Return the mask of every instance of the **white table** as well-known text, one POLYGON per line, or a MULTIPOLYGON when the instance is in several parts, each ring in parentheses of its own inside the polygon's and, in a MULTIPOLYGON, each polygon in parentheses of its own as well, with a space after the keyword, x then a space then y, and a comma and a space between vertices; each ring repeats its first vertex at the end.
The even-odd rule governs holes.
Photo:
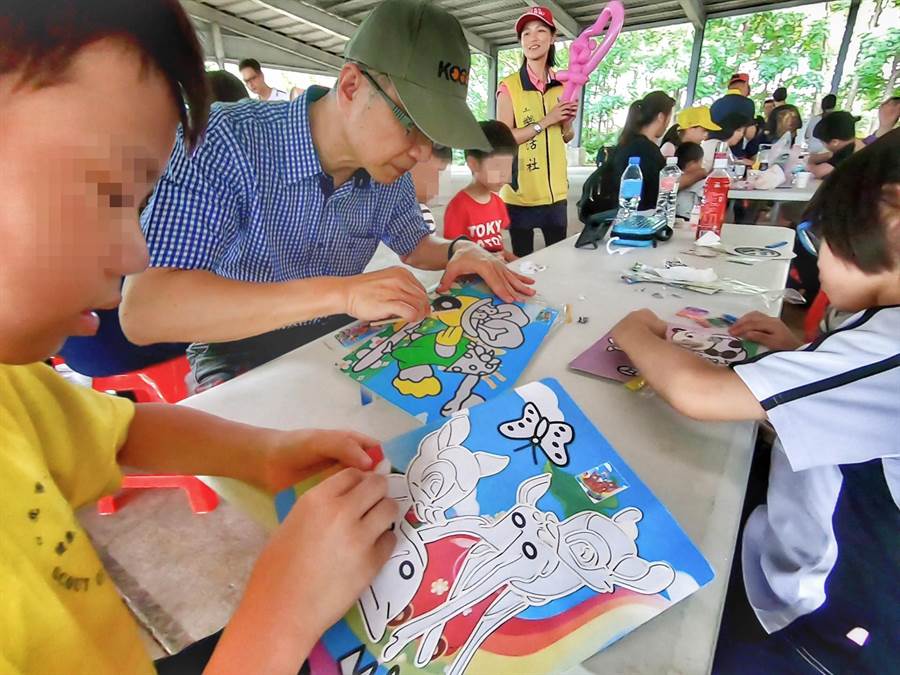
MULTIPOLYGON (((708 586, 582 664, 573 673, 707 673, 711 666, 755 437, 755 425, 748 423, 696 423, 678 414, 657 397, 632 393, 620 385, 567 371, 567 363, 605 333, 629 310, 647 305, 665 318, 688 304, 737 315, 755 309, 778 315, 781 302, 766 306, 760 298, 730 295, 704 296, 686 291, 671 291, 655 285, 625 285, 618 274, 638 260, 656 264, 675 256, 701 267, 713 266, 719 273, 774 290, 785 287, 788 263, 762 261, 749 267, 682 255, 692 238, 688 230, 677 230, 672 241, 658 248, 611 256, 604 250, 575 250, 573 237, 530 257, 548 268, 537 275, 537 287, 544 300, 571 304, 573 317, 588 316, 588 324, 566 323, 555 329, 520 379, 522 383, 545 377, 556 377, 588 416, 673 515, 716 570, 716 579, 708 586), (666 298, 652 297, 659 290, 666 298)), ((362 407, 359 386, 334 366, 343 354, 326 346, 337 342, 324 337, 218 387, 186 400, 183 404, 244 422, 280 428, 309 426, 353 428, 384 440, 418 427, 417 421, 381 399, 362 407)), ((272 528, 276 523, 271 498, 231 479, 207 479, 221 495, 272 528)), ((792 231, 765 226, 725 225, 722 238, 731 245, 763 245, 794 236, 792 231)))
POLYGON ((774 225, 778 222, 780 211, 780 204, 784 202, 799 202, 804 203, 809 202, 821 183, 821 179, 811 178, 809 182, 805 188, 788 187, 763 190, 751 189, 729 189, 728 200, 744 200, 773 201, 774 205, 769 222, 774 225))

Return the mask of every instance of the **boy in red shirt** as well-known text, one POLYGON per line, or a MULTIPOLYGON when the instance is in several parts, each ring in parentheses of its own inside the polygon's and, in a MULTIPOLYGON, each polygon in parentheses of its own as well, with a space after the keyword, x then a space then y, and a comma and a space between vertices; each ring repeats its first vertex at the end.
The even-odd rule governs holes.
POLYGON ((505 249, 502 231, 508 229, 510 221, 506 205, 495 192, 511 180, 512 167, 517 145, 510 129, 501 122, 493 120, 479 123, 493 148, 490 152, 466 149, 466 160, 474 179, 450 201, 446 209, 444 219, 444 238, 451 239, 465 237, 508 262, 517 258, 505 249))

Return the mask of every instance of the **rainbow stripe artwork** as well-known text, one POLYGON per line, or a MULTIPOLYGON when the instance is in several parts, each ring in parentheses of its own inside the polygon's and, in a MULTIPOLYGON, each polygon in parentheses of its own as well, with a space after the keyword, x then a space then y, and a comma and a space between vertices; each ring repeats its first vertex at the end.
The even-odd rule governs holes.
MULTIPOLYGON (((312 675, 397 675, 410 672, 444 675, 561 672, 573 667, 710 582, 714 572, 671 516, 554 379, 525 384, 494 399, 385 443, 383 465, 390 464, 389 491, 403 514, 394 529, 398 541, 390 559, 348 614, 324 634, 308 659, 312 675)), ((275 500, 281 519, 285 516, 298 491, 288 489, 275 500)))

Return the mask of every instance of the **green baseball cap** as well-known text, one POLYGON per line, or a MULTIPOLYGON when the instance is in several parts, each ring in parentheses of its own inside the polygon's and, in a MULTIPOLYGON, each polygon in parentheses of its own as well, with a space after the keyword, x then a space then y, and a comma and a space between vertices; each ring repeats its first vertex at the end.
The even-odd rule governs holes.
POLYGON ((375 7, 354 33, 345 50, 345 58, 389 76, 403 105, 419 129, 435 143, 452 148, 491 151, 491 146, 467 104, 466 99, 470 65, 470 53, 462 28, 457 19, 444 9, 426 0, 386 0, 375 7))

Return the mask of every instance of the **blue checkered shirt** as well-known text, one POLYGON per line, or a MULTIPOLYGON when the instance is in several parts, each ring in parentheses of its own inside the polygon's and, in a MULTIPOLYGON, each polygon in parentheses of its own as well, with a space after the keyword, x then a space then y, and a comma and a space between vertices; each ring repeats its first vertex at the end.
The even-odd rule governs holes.
POLYGON ((310 88, 306 95, 291 102, 262 103, 251 101, 213 105, 206 137, 192 157, 185 156, 181 129, 167 166, 140 220, 149 247, 151 267, 206 270, 230 279, 254 282, 277 282, 320 276, 347 276, 361 273, 370 261, 380 240, 401 256, 409 254, 430 231, 423 220, 409 174, 389 185, 378 184, 362 171, 336 189, 322 167, 314 147, 309 124, 308 104, 323 94, 322 88, 310 88))

